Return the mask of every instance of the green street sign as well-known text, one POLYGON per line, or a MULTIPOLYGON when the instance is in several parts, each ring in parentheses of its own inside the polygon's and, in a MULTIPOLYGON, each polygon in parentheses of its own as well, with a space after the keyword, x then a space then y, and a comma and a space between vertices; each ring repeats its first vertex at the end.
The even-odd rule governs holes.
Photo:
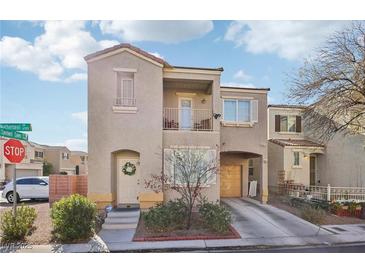
POLYGON ((32 131, 32 129, 31 124, 27 123, 1 123, 0 125, 0 129, 6 130, 9 131, 32 131))
POLYGON ((28 140, 28 136, 27 134, 15 131, 5 130, 0 128, 0 136, 1 136, 13 139, 17 139, 21 140, 26 141, 28 140))

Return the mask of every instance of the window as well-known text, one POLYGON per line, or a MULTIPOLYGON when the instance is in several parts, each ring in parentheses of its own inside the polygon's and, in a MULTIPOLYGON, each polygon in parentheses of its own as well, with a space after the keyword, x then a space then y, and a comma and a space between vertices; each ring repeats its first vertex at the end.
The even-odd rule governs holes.
POLYGON ((80 156, 81 163, 84 164, 85 162, 85 156, 80 156))
POLYGON ((280 131, 283 132, 296 132, 296 116, 291 116, 291 115, 289 116, 280 116, 280 131))
POLYGON ((253 176, 254 175, 253 160, 251 159, 249 159, 249 165, 248 163, 249 167, 248 173, 249 171, 249 176, 253 176))
POLYGON ((223 116, 224 114, 224 121, 242 123, 251 122, 251 117, 250 110, 251 112, 250 102, 251 101, 247 100, 225 99, 227 100, 224 100, 224 106, 223 104, 224 111, 223 116))
POLYGON ((298 151, 294 151, 296 152, 293 152, 293 166, 300 166, 300 153, 298 151))
POLYGON ((39 151, 35 151, 35 158, 43 158, 43 152, 39 151))
POLYGON ((117 75, 117 93, 115 105, 120 106, 133 107, 136 105, 136 101, 134 91, 134 73, 122 72, 118 72, 117 75))
POLYGON ((301 116, 291 115, 275 115, 275 131, 278 132, 301 132, 301 116))
POLYGON ((69 159, 69 154, 65 152, 62 152, 62 159, 65 160, 69 159))
POLYGON ((164 149, 164 172, 168 177, 171 180, 170 183, 183 184, 187 183, 183 181, 180 181, 189 176, 191 183, 197 182, 197 178, 199 177, 201 181, 208 185, 216 183, 216 175, 214 171, 215 167, 217 163, 216 150, 214 149, 203 149, 180 148, 176 149, 164 149), (212 171, 207 171, 210 169, 212 171))

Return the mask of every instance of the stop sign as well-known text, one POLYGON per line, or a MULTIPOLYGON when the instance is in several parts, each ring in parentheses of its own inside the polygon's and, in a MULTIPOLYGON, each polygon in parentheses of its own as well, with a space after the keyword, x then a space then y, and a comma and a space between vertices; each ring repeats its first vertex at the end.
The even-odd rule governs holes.
POLYGON ((4 154, 7 159, 12 163, 19 163, 22 161, 25 156, 25 149, 21 142, 17 140, 13 139, 9 139, 4 145, 4 154))

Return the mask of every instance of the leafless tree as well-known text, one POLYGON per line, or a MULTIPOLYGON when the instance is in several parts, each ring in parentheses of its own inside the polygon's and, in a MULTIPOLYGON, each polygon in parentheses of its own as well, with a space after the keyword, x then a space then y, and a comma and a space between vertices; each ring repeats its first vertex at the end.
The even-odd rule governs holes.
POLYGON ((340 132, 354 134, 365 132, 365 22, 355 22, 345 30, 334 33, 326 42, 323 47, 319 48, 313 58, 307 59, 304 64, 294 76, 290 77, 289 99, 299 104, 309 105, 304 114, 305 121, 320 140, 330 140, 336 133, 340 132))
POLYGON ((186 225, 188 230, 191 227, 192 213, 198 199, 202 198, 202 190, 204 187, 208 187, 214 182, 218 169, 216 156, 213 150, 189 148, 181 148, 168 151, 164 156, 164 171, 159 175, 151 175, 151 178, 145 181, 145 186, 153 191, 158 192, 172 190, 180 194, 181 199, 186 206, 187 212, 187 216, 186 225))

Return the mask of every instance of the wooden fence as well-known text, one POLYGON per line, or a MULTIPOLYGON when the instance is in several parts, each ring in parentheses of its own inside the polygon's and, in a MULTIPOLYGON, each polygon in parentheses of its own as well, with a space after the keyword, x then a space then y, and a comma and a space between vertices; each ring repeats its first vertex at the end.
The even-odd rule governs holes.
POLYGON ((87 196, 88 188, 87 180, 87 176, 83 175, 49 175, 49 200, 50 204, 61 199, 63 197, 71 195, 77 193, 81 195, 87 196))

